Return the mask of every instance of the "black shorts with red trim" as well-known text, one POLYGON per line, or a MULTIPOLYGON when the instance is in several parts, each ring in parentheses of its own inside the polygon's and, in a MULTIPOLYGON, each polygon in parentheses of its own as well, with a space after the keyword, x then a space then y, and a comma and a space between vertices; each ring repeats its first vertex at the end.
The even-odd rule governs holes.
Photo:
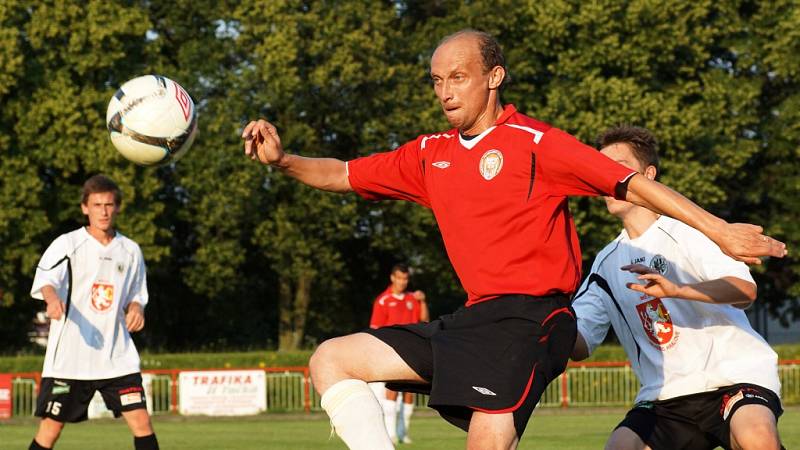
POLYGON ((60 422, 80 422, 88 419, 88 407, 96 391, 100 392, 108 409, 112 411, 115 417, 120 417, 122 412, 146 408, 146 401, 140 373, 134 373, 115 378, 99 380, 77 380, 57 378, 43 378, 41 381, 35 416, 43 418, 47 417, 60 422))
POLYGON ((717 448, 731 449, 730 434, 730 421, 735 412, 742 406, 751 404, 762 405, 770 409, 777 420, 783 411, 779 397, 769 389, 754 384, 736 384, 712 391, 694 394, 658 401, 648 401, 640 402, 629 411, 624 420, 617 426, 629 428, 654 450, 709 450, 717 448))
POLYGON ((540 297, 521 295, 508 295, 461 308, 452 314, 443 316, 429 323, 385 327, 365 331, 391 346, 413 370, 430 384, 388 383, 386 387, 393 390, 429 394, 429 406, 437 410, 447 421, 467 431, 473 411, 489 413, 513 413, 517 435, 521 437, 533 410, 549 383, 564 371, 576 338, 576 322, 569 298, 563 295, 540 297))

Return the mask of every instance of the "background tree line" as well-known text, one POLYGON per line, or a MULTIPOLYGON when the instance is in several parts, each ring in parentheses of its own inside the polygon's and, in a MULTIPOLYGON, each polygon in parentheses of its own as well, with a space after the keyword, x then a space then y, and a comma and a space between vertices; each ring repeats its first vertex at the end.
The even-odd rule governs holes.
MULTIPOLYGON (((33 315, 40 306, 27 293, 40 254, 56 235, 81 225, 78 190, 86 177, 102 171, 119 182, 125 194, 118 229, 141 244, 148 264, 151 299, 146 330, 137 339, 150 349, 295 348, 366 326, 373 297, 387 284, 387 271, 394 262, 406 261, 416 268, 412 285, 427 290, 433 314, 450 312, 465 299, 444 252, 432 215, 422 207, 398 202, 369 203, 355 197, 316 192, 243 158, 239 135, 247 120, 261 116, 276 122, 287 150, 305 155, 348 159, 391 148, 418 135, 448 128, 429 84, 428 60, 439 38, 466 26, 489 31, 504 45, 512 80, 503 100, 588 142, 609 125, 629 123, 651 128, 661 141, 663 181, 728 220, 760 223, 794 250, 800 242, 800 58, 800 11, 795 0, 755 1, 580 1, 574 0, 467 2, 444 0, 415 1, 185 0, 7 0, 0 5, 0 352, 24 348, 33 315), (200 111, 200 133, 191 151, 177 164, 155 169, 132 166, 112 149, 105 127, 105 107, 114 90, 127 79, 146 73, 163 74, 180 82, 193 96, 200 111)), ((761 302, 790 321, 800 313, 800 261, 791 257, 755 268, 761 302)), ((597 200, 579 199, 573 205, 587 262, 619 229, 597 200)))

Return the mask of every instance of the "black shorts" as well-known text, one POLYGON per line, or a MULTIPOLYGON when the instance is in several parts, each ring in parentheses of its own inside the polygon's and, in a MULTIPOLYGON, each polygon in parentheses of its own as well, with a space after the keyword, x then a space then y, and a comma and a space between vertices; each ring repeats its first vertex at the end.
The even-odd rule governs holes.
POLYGON ((774 392, 761 386, 749 384, 737 384, 713 391, 683 396, 661 401, 640 402, 628 412, 625 418, 617 427, 626 427, 632 430, 648 445, 654 450, 689 450, 714 449, 720 446, 726 449, 731 449, 730 434, 730 419, 739 407, 750 404, 764 405, 770 409, 777 419, 783 412, 780 400, 774 392))
POLYGON ((424 385, 386 381, 388 389, 429 394, 429 406, 435 409, 448 421, 466 431, 474 410, 489 413, 513 413, 517 436, 521 437, 534 408, 549 383, 564 371, 576 338, 575 316, 567 296, 536 297, 520 295, 502 297, 461 308, 452 314, 443 316, 429 323, 385 327, 365 331, 391 346, 413 370, 429 383, 424 385))
POLYGON ((87 420, 88 407, 96 391, 100 392, 108 409, 112 411, 115 417, 120 417, 122 412, 146 408, 146 401, 140 373, 135 373, 115 378, 100 380, 75 380, 56 378, 42 378, 34 416, 50 418, 59 422, 79 422, 87 420))

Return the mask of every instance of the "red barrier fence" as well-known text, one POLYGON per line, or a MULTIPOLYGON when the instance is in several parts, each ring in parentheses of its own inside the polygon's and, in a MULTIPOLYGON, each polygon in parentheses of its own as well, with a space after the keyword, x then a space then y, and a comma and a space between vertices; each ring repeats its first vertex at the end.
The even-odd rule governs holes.
MULTIPOLYGON (((628 361, 620 362, 570 362, 565 372, 550 384, 539 405, 543 407, 596 406, 629 406, 638 391, 638 383, 628 361)), ((319 396, 312 386, 308 366, 291 367, 198 369, 150 369, 142 372, 155 375, 152 387, 155 413, 168 412, 176 415, 179 410, 179 380, 181 372, 194 371, 217 371, 256 370, 265 371, 267 378, 267 396, 269 400, 268 412, 281 411, 319 411, 319 396)), ((32 415, 41 375, 38 371, 23 373, 0 374, 0 418, 8 417, 3 411, 10 409, 13 415, 32 415), (4 380, 11 380, 10 385, 17 390, 9 395, 13 406, 4 408, 3 398, 4 380)), ((784 404, 800 404, 800 359, 780 361, 779 372, 783 384, 782 397, 784 404)), ((425 405, 425 398, 419 396, 418 405, 425 405)))

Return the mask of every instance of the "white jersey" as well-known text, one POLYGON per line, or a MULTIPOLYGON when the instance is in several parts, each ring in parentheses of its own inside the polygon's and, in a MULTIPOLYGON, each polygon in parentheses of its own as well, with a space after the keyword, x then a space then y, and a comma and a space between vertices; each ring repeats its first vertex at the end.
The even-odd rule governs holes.
POLYGON ((730 276, 753 282, 748 267, 722 253, 717 245, 700 232, 674 219, 662 216, 638 238, 630 239, 625 230, 597 255, 589 275, 578 290, 573 304, 577 317, 578 330, 587 343, 590 354, 604 339, 610 325, 614 327, 641 385, 636 401, 659 400, 708 391, 738 383, 752 383, 767 388, 780 396, 780 383, 777 372, 777 355, 759 334, 752 329, 744 312, 734 306, 671 298, 656 298, 628 289, 626 283, 641 283, 636 274, 619 269, 625 265, 638 263, 654 268, 671 281, 683 284, 700 282, 730 276))
POLYGON ((31 291, 33 298, 43 299, 41 288, 47 285, 53 286, 62 301, 69 301, 66 313, 60 320, 51 322, 42 377, 93 380, 117 377, 141 371, 139 356, 125 324, 125 308, 134 300, 144 307, 148 300, 144 259, 140 248, 135 242, 117 232, 112 241, 104 246, 83 227, 58 237, 46 250, 39 263, 31 291))

